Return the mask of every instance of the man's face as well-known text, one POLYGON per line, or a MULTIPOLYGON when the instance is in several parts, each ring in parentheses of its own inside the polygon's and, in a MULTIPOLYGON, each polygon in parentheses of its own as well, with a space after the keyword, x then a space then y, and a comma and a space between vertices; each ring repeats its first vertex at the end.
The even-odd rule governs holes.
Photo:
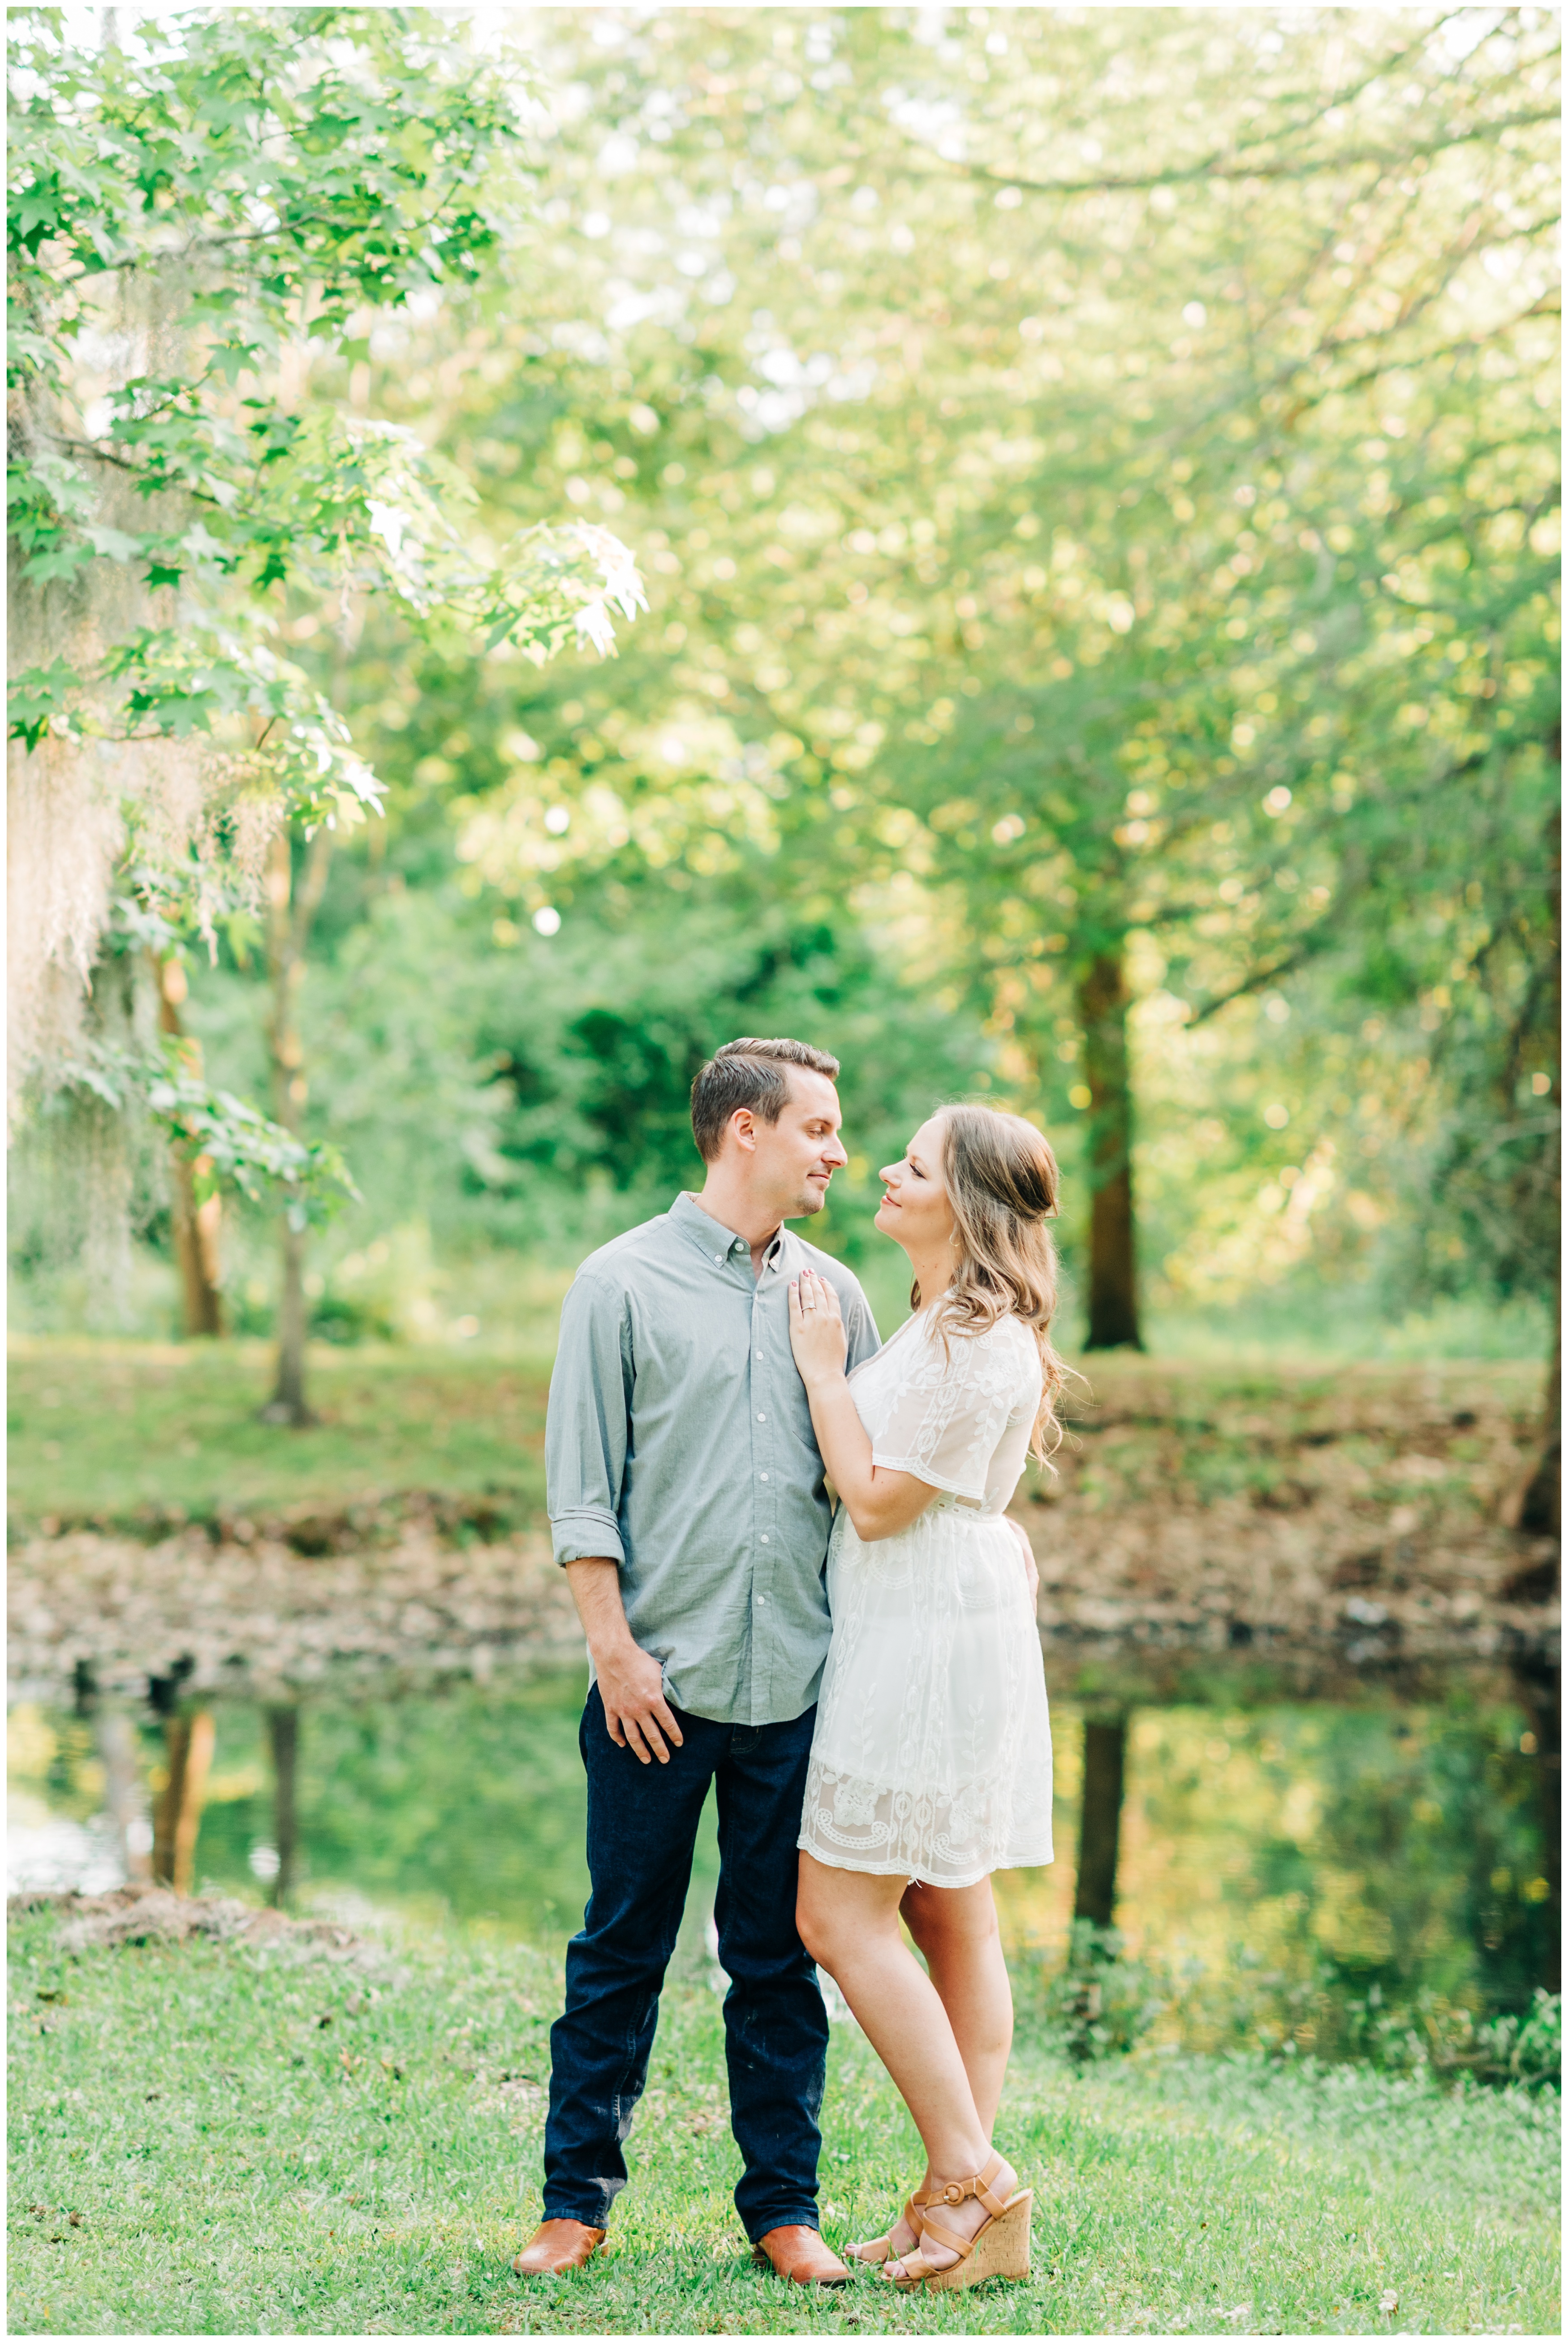
POLYGON ((792 1066, 784 1068, 790 1093, 775 1125, 748 1116, 753 1149, 749 1156, 756 1199, 777 1209, 781 1219, 814 1214, 824 1206, 832 1173, 849 1160, 838 1136, 842 1118, 835 1086, 826 1076, 810 1069, 792 1066))

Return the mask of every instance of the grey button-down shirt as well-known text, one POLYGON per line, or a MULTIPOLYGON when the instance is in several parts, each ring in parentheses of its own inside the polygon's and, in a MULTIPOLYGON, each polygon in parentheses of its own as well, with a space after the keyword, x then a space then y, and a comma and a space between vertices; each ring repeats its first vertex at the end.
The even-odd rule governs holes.
POLYGON ((794 1362, 788 1331, 788 1285, 808 1265, 835 1286, 845 1323, 851 1368, 880 1348, 879 1334, 857 1281, 840 1263, 782 1227, 754 1276, 748 1245, 683 1193, 669 1210, 596 1251, 582 1266, 565 1300, 545 1430, 548 1506, 557 1562, 597 1556, 615 1559, 632 1637, 664 1666, 665 1696, 675 1706, 713 1720, 754 1726, 794 1719, 814 1702, 831 1636, 824 1572, 832 1518, 804 1388, 794 1362))

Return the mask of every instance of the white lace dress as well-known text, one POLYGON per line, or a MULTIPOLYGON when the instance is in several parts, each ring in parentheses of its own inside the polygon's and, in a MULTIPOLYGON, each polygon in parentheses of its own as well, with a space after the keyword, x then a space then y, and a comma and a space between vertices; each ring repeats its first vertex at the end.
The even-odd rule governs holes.
POLYGON ((1039 1353, 1029 1329, 1010 1316, 977 1337, 932 1338, 929 1309, 916 1315, 848 1380, 877 1466, 912 1474, 941 1492, 906 1530, 865 1545, 840 1504, 826 1566, 833 1634, 820 1694, 799 1846, 826 1866, 955 1887, 972 1885, 996 1868, 1047 1864, 1053 1857, 1050 1724, 1041 1646, 1017 1537, 1003 1516, 1024 1466, 1042 1388, 1039 1353))

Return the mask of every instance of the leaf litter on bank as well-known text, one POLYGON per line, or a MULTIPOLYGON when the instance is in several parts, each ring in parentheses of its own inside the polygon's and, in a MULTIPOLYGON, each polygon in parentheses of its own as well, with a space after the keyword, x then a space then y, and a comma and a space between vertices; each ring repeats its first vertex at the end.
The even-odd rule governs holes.
MULTIPOLYGON (((258 1907, 216 1894, 182 1896, 151 1883, 131 1882, 99 1895, 72 1891, 24 1893, 7 1898, 10 1917, 48 1910, 59 1918, 59 1948, 67 1955, 153 1944, 177 1945, 194 1937, 243 1945, 295 1959, 315 1957, 365 1967, 380 1959, 379 1950, 332 1918, 294 1918, 271 1907, 258 1907)), ((64 1994, 42 1989, 40 1999, 64 1999, 64 1994)))

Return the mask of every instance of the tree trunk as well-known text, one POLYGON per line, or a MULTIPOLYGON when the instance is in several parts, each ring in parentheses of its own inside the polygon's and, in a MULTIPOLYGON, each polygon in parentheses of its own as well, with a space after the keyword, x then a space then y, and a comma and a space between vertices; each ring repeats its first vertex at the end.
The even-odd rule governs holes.
MULTIPOLYGON (((195 1194, 196 1171, 209 1166, 203 1156, 192 1161, 176 1146, 170 1156, 173 1232, 182 1286, 184 1331, 187 1337, 221 1336, 224 1331, 220 1282, 221 1198, 215 1194, 198 1204, 195 1194)), ((155 962, 158 985, 160 1030, 181 1042, 181 1056, 193 1074, 202 1071, 201 1044, 185 1034, 179 1013, 187 991, 185 969, 172 955, 155 962)))
POLYGON ((1104 1929, 1114 1926, 1121 1812, 1123 1803, 1127 1717, 1124 1715, 1108 1721, 1086 1722, 1084 1728, 1083 1785, 1074 1917, 1104 1929))
POLYGON ((105 1777, 105 1806, 116 1837, 117 1847, 127 1880, 143 1880, 152 1874, 145 1834, 145 1818, 139 1772, 136 1731, 131 1717, 122 1709, 98 1705, 95 1717, 95 1735, 105 1777))
POLYGON ((263 1420, 305 1428, 318 1420, 305 1396, 305 1350, 308 1319, 304 1286, 305 1234, 285 1222, 281 1242, 281 1277, 277 1320, 278 1347, 273 1396, 263 1412, 263 1420))
MULTIPOLYGON (((269 966, 273 985, 273 1005, 269 1030, 275 1118, 293 1134, 301 1130, 308 1092, 297 1016, 310 930, 325 888, 331 849, 331 834, 323 825, 310 841, 297 896, 294 886, 291 835, 286 826, 274 835, 268 880, 269 966)), ((302 1428, 316 1421, 305 1393, 305 1346, 308 1320, 304 1286, 305 1235, 285 1216, 283 1227, 276 1372, 273 1396, 262 1411, 262 1420, 302 1428)))
MULTIPOLYGON (((1541 1456, 1521 1500, 1518 1526, 1528 1535, 1561 1537, 1562 1286, 1562 1253, 1559 1246, 1553 1254, 1554 1326, 1553 1351, 1547 1379, 1541 1456)), ((1560 1105, 1562 1091, 1561 1050, 1558 1045, 1562 1018, 1562 858, 1560 825, 1554 815, 1547 825, 1546 846, 1549 873, 1550 953, 1544 1027, 1552 1041, 1553 1086, 1560 1105)), ((1554 1225, 1561 1212, 1561 1136, 1553 1150, 1554 1225)), ((1551 748, 1560 766, 1562 742, 1560 727, 1553 732, 1551 748)))
POLYGON ((165 1725, 168 1779, 155 1809, 153 1875, 157 1883, 172 1887, 177 1894, 189 1894, 194 1884, 195 1847, 215 1736, 215 1720, 209 1710, 196 1710, 169 1716, 165 1725))
POLYGON ((1527 1535, 1554 1537, 1561 1536, 1561 1452, 1562 1346, 1560 1268, 1557 1315, 1553 1357, 1547 1382, 1543 1451, 1520 1503, 1518 1527, 1527 1535))
POLYGON ((270 1892, 270 1900, 279 1907, 285 1904, 294 1886, 297 1854, 296 1783, 299 1710, 292 1705, 269 1706, 266 1718, 275 1773, 275 1844, 279 1864, 270 1892))
POLYGON ((173 1223, 184 1300, 184 1331, 189 1337, 221 1337, 225 1332, 220 1286, 221 1197, 215 1193, 198 1203, 195 1195, 195 1175, 210 1167, 205 1156, 191 1162, 176 1156, 173 1166, 173 1223))
POLYGON ((1079 975, 1077 1007, 1084 1039, 1086 1083, 1090 1093, 1089 1158, 1091 1202, 1087 1349, 1143 1346, 1138 1316, 1132 1163, 1133 1118, 1126 1031, 1127 998, 1120 950, 1098 954, 1079 975))

